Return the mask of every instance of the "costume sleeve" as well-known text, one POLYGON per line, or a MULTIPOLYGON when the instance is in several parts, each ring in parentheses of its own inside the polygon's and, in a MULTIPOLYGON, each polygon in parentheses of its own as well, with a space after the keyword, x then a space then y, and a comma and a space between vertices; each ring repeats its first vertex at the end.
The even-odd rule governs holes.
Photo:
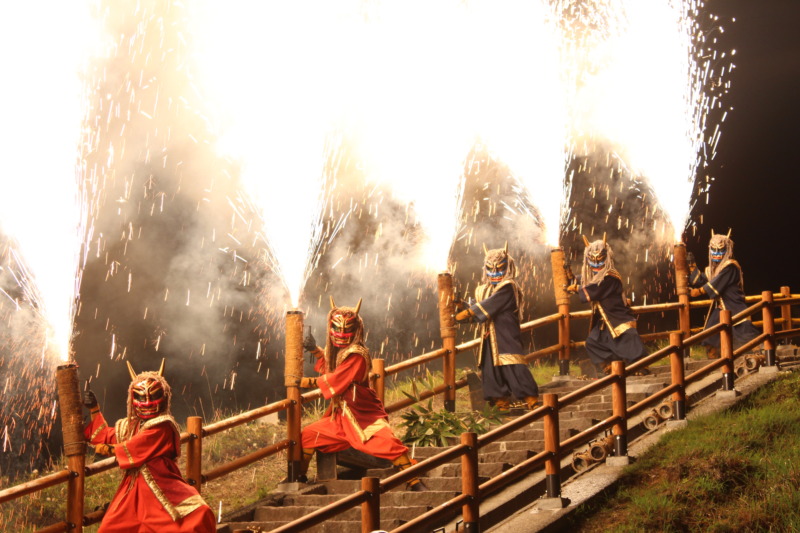
POLYGON ((117 441, 114 427, 109 427, 101 412, 98 410, 92 414, 91 422, 84 428, 84 436, 88 443, 93 444, 115 444, 117 441))
POLYGON ((729 264, 718 274, 714 278, 703 285, 702 288, 710 298, 717 298, 721 297, 721 294, 730 287, 738 284, 740 277, 739 269, 734 264, 729 264))
POLYGON ((487 298, 473 305, 470 308, 474 315, 477 322, 485 322, 502 311, 515 309, 517 304, 515 294, 511 284, 507 284, 499 289, 499 290, 487 298))
POLYGON ((601 300, 617 294, 621 294, 622 290, 622 284, 620 280, 613 276, 606 275, 600 283, 594 283, 582 286, 578 292, 581 302, 586 303, 601 300))
POLYGON ((136 468, 156 457, 167 455, 175 455, 173 430, 169 423, 162 423, 150 428, 144 429, 128 440, 121 443, 113 448, 120 468, 125 469, 136 468))
POLYGON ((706 277, 699 269, 695 267, 690 271, 689 276, 689 285, 696 288, 700 287, 708 281, 706 277))
POLYGON ((353 382, 357 382, 362 380, 366 371, 366 359, 357 353, 353 353, 344 359, 333 372, 324 374, 318 379, 317 384, 325 398, 329 399, 335 395, 339 395, 346 391, 353 382))
POLYGON ((319 374, 324 374, 325 366, 325 359, 324 357, 320 357, 316 359, 314 366, 315 371, 319 374))

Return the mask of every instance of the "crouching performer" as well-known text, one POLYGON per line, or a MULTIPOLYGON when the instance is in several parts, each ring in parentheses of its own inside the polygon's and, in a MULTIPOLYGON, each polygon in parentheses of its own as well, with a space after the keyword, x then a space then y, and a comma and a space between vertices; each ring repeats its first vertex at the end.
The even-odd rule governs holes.
MULTIPOLYGON (((593 311, 590 321, 590 330, 585 343, 585 347, 594 366, 605 373, 610 373, 610 363, 615 360, 621 360, 630 364, 647 355, 647 351, 636 328, 637 324, 625 294, 621 276, 614 266, 613 252, 604 235, 604 239, 591 242, 584 236, 585 249, 580 281, 573 279, 567 289, 571 294, 577 293, 582 303, 590 303, 593 311)), ((645 368, 639 374, 649 373, 645 368)))
MULTIPOLYGON (((744 292, 742 268, 733 256, 733 242, 729 235, 715 234, 712 229, 712 235, 709 245, 709 263, 702 274, 697 267, 693 254, 687 254, 689 271, 690 297, 706 297, 713 300, 705 321, 704 328, 709 328, 719 323, 721 309, 729 309, 733 316, 747 308, 744 292)), ((734 349, 759 335, 758 330, 748 317, 733 325, 733 333, 734 349)), ((701 342, 706 346, 708 358, 719 358, 720 335, 716 334, 701 342)))
MULTIPOLYGON (((331 401, 322 418, 304 428, 301 435, 303 453, 298 480, 307 483, 306 474, 314 452, 333 453, 352 448, 376 457, 390 460, 398 470, 405 470, 417 462, 409 457, 408 449, 394 434, 388 422, 388 415, 376 393, 369 385, 369 374, 371 367, 371 360, 368 348, 364 344, 364 324, 359 314, 361 299, 355 307, 337 307, 332 297, 331 308, 327 318, 326 346, 324 350, 317 346, 313 336, 309 335, 304 342, 304 348, 316 358, 315 369, 321 376, 315 378, 303 377, 298 385, 302 388, 319 388, 325 398, 331 401)), ((427 487, 418 477, 408 482, 408 489, 415 491, 428 491, 427 487)))
POLYGON ((84 432, 87 441, 94 446, 98 454, 115 456, 118 464, 124 473, 123 479, 104 516, 98 533, 120 532, 201 533, 216 531, 216 521, 213 513, 196 489, 188 484, 181 475, 176 460, 180 453, 180 430, 170 412, 171 390, 163 375, 164 365, 163 360, 159 371, 136 374, 128 362, 128 367, 132 380, 128 389, 127 417, 117 421, 113 428, 108 426, 100 410, 96 397, 91 390, 84 392, 83 403, 91 411, 91 420, 84 432))
POLYGON ((502 412, 509 412, 511 396, 523 401, 529 409, 534 409, 538 402, 538 387, 523 356, 525 352, 521 338, 521 322, 524 301, 522 291, 515 279, 517 271, 513 259, 508 253, 507 242, 504 248, 488 250, 484 247, 485 257, 482 283, 476 288, 475 295, 477 302, 456 314, 456 320, 460 323, 475 321, 480 322, 482 342, 479 350, 478 363, 481 373, 484 399, 502 412))

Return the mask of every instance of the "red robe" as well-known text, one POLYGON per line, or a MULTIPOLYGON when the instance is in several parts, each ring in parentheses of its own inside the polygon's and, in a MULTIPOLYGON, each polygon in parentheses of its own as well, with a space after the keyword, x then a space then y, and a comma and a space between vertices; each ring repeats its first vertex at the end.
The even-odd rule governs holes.
POLYGON ((333 401, 322 418, 303 429, 301 441, 303 449, 318 449, 326 454, 345 450, 351 447, 377 457, 393 460, 404 454, 408 450, 393 433, 388 423, 388 416, 380 400, 374 390, 369 387, 369 354, 365 347, 355 344, 344 349, 338 354, 336 367, 334 371, 326 373, 325 360, 320 356, 315 365, 315 370, 323 375, 316 382, 324 397, 333 401))
POLYGON ((118 464, 124 473, 123 479, 104 516, 98 533, 167 533, 216 532, 216 521, 212 511, 196 490, 183 479, 176 463, 180 450, 180 432, 172 416, 164 415, 148 420, 135 423, 135 427, 129 428, 128 419, 118 420, 114 428, 109 428, 103 416, 98 410, 84 431, 87 441, 92 444, 113 444, 118 464))

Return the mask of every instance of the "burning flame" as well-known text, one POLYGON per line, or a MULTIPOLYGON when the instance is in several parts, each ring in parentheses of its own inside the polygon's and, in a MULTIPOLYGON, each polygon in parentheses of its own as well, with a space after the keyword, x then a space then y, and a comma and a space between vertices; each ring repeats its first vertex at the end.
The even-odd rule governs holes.
POLYGON ((3 192, 0 196, 0 229, 14 239, 32 278, 27 281, 33 286, 25 289, 48 323, 48 353, 57 353, 61 359, 67 359, 80 277, 76 276, 86 221, 81 205, 79 187, 79 149, 85 97, 79 74, 98 33, 90 14, 88 2, 48 2, 46 17, 42 13, 42 6, 36 3, 14 2, 5 6, 0 36, 0 69, 4 74, 0 100, 0 114, 3 118, 3 127, 0 131, 0 145, 6 152, 4 156, 3 192))

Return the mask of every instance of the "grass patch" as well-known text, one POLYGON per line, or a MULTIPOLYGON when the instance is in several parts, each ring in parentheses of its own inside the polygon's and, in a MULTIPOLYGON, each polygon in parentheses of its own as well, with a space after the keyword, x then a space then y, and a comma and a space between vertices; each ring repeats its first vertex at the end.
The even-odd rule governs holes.
POLYGON ((764 387, 731 409, 693 421, 685 430, 668 434, 635 463, 626 469, 615 492, 606 494, 579 508, 566 529, 593 532, 621 532, 658 531, 673 532, 800 531, 800 441, 800 375, 792 374, 764 387))

